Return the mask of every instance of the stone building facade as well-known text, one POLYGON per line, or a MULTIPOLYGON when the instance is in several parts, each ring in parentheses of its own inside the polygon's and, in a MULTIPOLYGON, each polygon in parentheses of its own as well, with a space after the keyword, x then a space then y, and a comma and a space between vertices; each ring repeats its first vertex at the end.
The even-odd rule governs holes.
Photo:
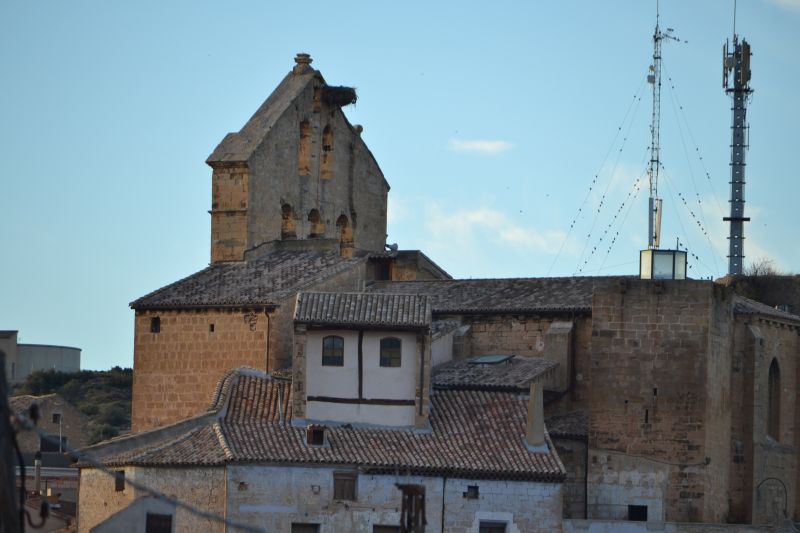
POLYGON ((10 397, 9 402, 11 410, 15 413, 26 414, 32 403, 38 405, 40 419, 36 425, 48 435, 50 439, 41 438, 38 433, 30 431, 20 432, 17 439, 26 464, 33 464, 33 457, 38 452, 42 452, 43 466, 66 466, 69 462, 63 457, 64 448, 59 449, 59 437, 63 445, 72 448, 87 446, 89 433, 89 419, 75 407, 56 393, 40 396, 23 395, 10 397))
POLYGON ((238 523, 269 531, 366 532, 399 531, 401 521, 417 513, 403 512, 403 493, 422 495, 426 531, 468 533, 491 525, 509 532, 549 532, 561 530, 564 469, 543 426, 543 409, 535 394, 524 396, 553 366, 522 363, 521 373, 492 378, 491 371, 477 376, 467 361, 455 361, 431 389, 428 427, 392 427, 356 420, 347 423, 299 418, 294 410, 297 396, 306 397, 293 389, 295 377, 247 369, 230 371, 218 384, 206 413, 171 425, 98 444, 83 450, 118 473, 116 479, 84 462, 81 466, 78 532, 122 532, 125 524, 145 523, 149 515, 159 515, 177 532, 226 530, 223 524, 157 503, 123 481, 134 480, 186 503, 238 523))
MULTIPOLYGON (((387 184, 360 136, 361 127, 349 125, 340 108, 355 98, 350 89, 327 86, 306 55, 299 55, 295 67, 240 132, 228 135, 207 160, 213 171, 211 266, 131 303, 136 313, 133 431, 154 428, 205 412, 206 402, 220 376, 234 367, 250 366, 275 376, 293 376, 295 414, 306 421, 308 342, 329 324, 310 334, 307 324, 294 322, 300 292, 326 292, 407 295, 426 299, 431 309, 429 344, 429 368, 451 356, 462 362, 486 355, 514 355, 514 360, 549 364, 547 380, 541 382, 546 411, 555 426, 567 416, 570 428, 555 435, 555 448, 563 452, 568 470, 562 490, 567 499, 560 511, 569 518, 763 524, 783 514, 798 518, 798 370, 800 317, 734 294, 733 288, 705 280, 661 281, 624 277, 453 280, 421 252, 385 250, 387 184)), ((433 379, 425 385, 423 364, 422 392, 413 399, 417 411, 428 392, 431 411, 445 395, 433 379)), ((424 407, 414 425, 423 426, 424 407)), ((448 479, 456 465, 446 465, 448 479)))
POLYGON ((212 169, 211 266, 186 278, 157 290, 130 303, 136 313, 135 326, 132 429, 139 432, 200 413, 217 380, 229 369, 245 366, 271 371, 291 365, 294 301, 298 290, 360 291, 372 280, 449 278, 447 274, 420 251, 385 250, 388 184, 361 136, 362 127, 350 125, 341 108, 355 99, 353 89, 328 86, 307 55, 299 54, 295 66, 241 130, 227 135, 207 160, 212 169))
POLYGON ((499 352, 557 361, 562 372, 558 387, 551 383, 546 398, 548 416, 582 412, 586 427, 571 434, 585 435, 585 452, 577 439, 555 439, 571 473, 565 489, 571 501, 565 504, 566 517, 616 520, 642 517, 659 521, 725 523, 767 523, 782 515, 797 516, 797 370, 796 359, 800 356, 799 317, 736 295, 730 288, 708 281, 650 281, 627 277, 512 280, 454 280, 375 283, 368 288, 373 291, 425 295, 430 299, 434 320, 461 325, 455 351, 464 356, 499 352))

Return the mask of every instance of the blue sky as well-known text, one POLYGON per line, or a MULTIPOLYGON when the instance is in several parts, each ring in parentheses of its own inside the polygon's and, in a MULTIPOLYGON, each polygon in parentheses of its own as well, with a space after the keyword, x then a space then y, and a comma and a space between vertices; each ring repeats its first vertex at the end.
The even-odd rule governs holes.
MULTIPOLYGON (((650 92, 644 81, 651 58, 655 0, 575 0, 567 2, 304 2, 302 10, 296 3, 179 1, 6 1, 0 5, 0 65, 3 74, 0 122, 2 260, 1 267, 0 329, 19 329, 22 342, 81 346, 85 369, 133 364, 133 313, 126 305, 137 297, 203 268, 209 261, 210 170, 203 161, 227 132, 238 130, 292 66, 294 53, 307 51, 330 84, 356 86, 360 101, 346 110, 351 122, 364 125, 364 136, 391 185, 389 239, 405 249, 421 249, 456 277, 558 276, 636 273, 639 249, 646 247, 646 184, 634 195, 649 143, 650 92)), ((690 276, 719 277, 726 271, 728 177, 731 102, 721 89, 721 47, 732 32, 732 1, 661 0, 662 25, 687 42, 664 45, 665 79, 662 114, 662 158, 667 173, 659 188, 665 203, 663 243, 671 246, 677 237, 693 254, 690 276)), ((768 258, 785 271, 800 271, 795 214, 800 188, 794 157, 798 146, 800 63, 800 0, 739 0, 736 30, 753 44, 753 97, 749 110, 751 148, 747 155, 746 259, 768 258)))

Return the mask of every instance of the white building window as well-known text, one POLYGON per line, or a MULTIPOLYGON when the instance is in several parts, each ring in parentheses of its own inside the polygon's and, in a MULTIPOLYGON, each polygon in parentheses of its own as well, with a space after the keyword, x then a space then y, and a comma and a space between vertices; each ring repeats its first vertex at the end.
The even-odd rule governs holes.
POLYGON ((327 336, 323 338, 322 357, 322 366, 343 366, 343 354, 344 339, 339 336, 327 336))
POLYGON ((393 337, 382 338, 380 342, 380 367, 401 367, 401 348, 402 344, 400 339, 393 337))

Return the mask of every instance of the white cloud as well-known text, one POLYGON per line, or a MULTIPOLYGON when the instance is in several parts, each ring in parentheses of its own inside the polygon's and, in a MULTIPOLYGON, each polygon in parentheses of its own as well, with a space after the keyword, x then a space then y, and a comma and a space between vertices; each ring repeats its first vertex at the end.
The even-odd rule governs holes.
POLYGON ((491 155, 495 155, 510 150, 514 145, 506 141, 496 140, 473 140, 451 139, 449 142, 450 149, 457 152, 470 152, 491 155))
POLYGON ((780 7, 790 10, 800 12, 800 0, 767 0, 771 3, 780 7))
POLYGON ((504 245, 519 249, 527 249, 534 252, 553 254, 557 254, 567 236, 563 231, 557 230, 540 231, 519 225, 502 212, 484 207, 471 210, 466 209, 446 213, 438 204, 430 204, 427 210, 427 230, 433 241, 431 245, 438 248, 452 248, 464 250, 472 250, 480 247, 480 242, 487 240, 495 244, 504 245))

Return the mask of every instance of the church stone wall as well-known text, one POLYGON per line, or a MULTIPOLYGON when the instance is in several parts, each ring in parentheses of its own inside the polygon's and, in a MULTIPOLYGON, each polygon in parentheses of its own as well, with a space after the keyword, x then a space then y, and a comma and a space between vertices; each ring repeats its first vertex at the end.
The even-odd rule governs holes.
POLYGON ((245 251, 248 247, 248 243, 246 230, 247 226, 249 171, 245 164, 224 165, 216 163, 212 175, 211 235, 211 262, 230 261, 243 261, 245 251))
MULTIPOLYGON (((589 435, 589 517, 618 518, 601 505, 610 501, 606 493, 618 491, 625 478, 620 471, 612 478, 599 466, 624 454, 627 462, 639 457, 648 459, 648 465, 630 464, 630 477, 640 472, 664 472, 661 500, 662 516, 653 518, 671 521, 703 521, 707 487, 706 409, 709 400, 706 395, 709 348, 709 336, 713 283, 697 281, 657 281, 627 280, 596 284, 593 302, 593 330, 591 378, 591 408, 589 435)), ((616 497, 617 513, 627 513, 627 505, 643 505, 636 501, 621 501, 616 497)), ((712 456, 712 462, 724 459, 712 456)))
POLYGON ((256 247, 264 243, 281 239, 282 206, 290 205, 292 226, 297 240, 308 239, 315 233, 320 238, 341 239, 343 229, 338 223, 346 219, 346 239, 352 240, 356 249, 383 251, 385 242, 388 187, 377 164, 354 127, 350 125, 340 108, 320 102, 315 104, 314 94, 322 84, 319 79, 309 84, 272 128, 248 162, 251 171, 247 236, 249 247, 256 247), (301 141, 301 123, 309 125, 302 130, 309 132, 308 165, 298 165, 305 144, 301 141), (318 224, 309 219, 312 210, 317 210, 320 218, 318 224))

